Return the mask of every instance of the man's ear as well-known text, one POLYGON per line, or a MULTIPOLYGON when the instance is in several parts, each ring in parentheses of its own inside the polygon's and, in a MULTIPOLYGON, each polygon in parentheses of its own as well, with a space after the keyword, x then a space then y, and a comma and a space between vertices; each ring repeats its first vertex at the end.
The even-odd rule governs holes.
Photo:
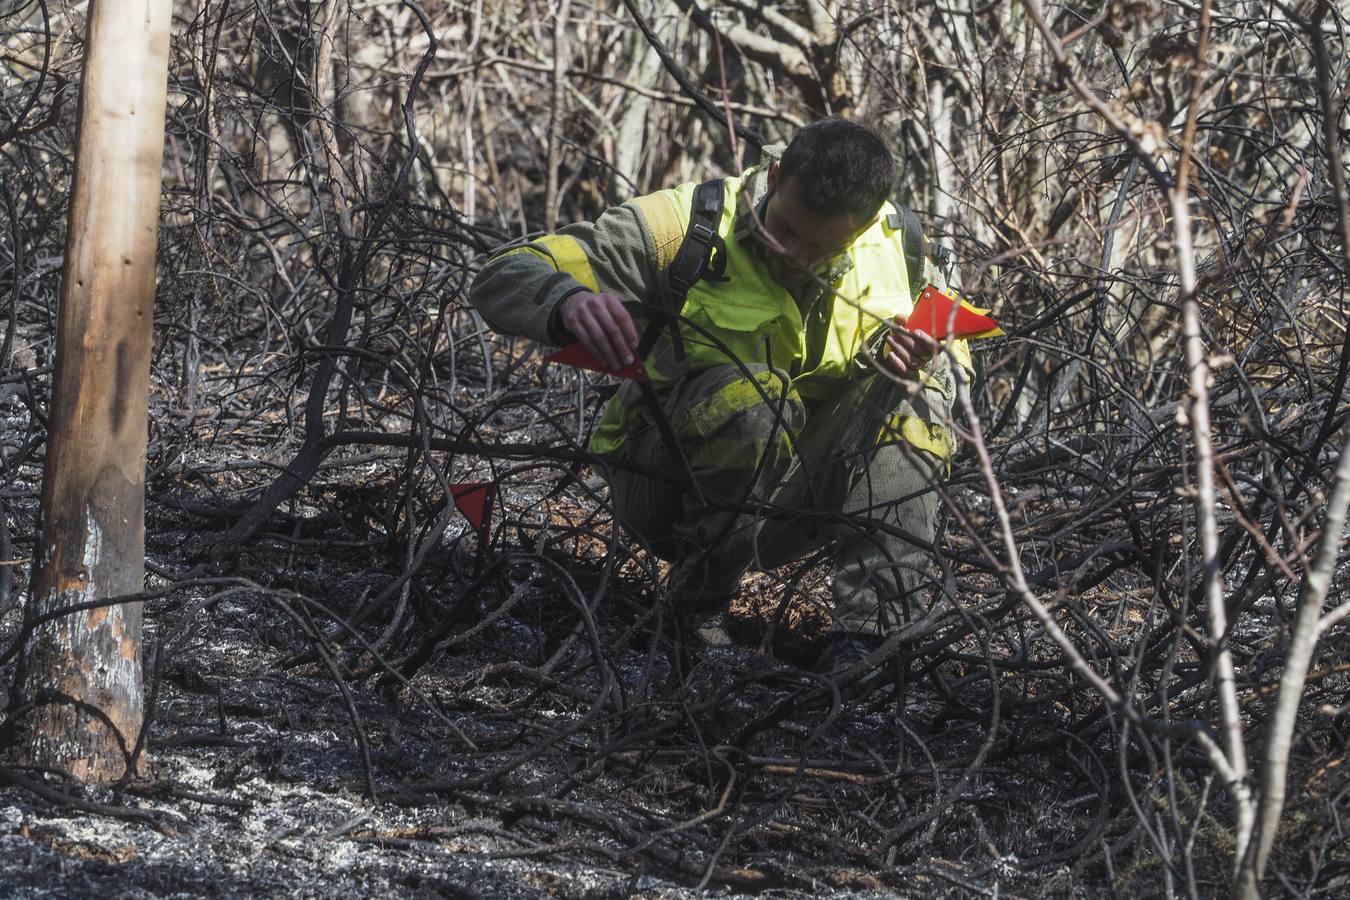
POLYGON ((879 211, 854 231, 849 243, 851 243, 856 240, 869 230, 876 225, 880 218, 879 211))

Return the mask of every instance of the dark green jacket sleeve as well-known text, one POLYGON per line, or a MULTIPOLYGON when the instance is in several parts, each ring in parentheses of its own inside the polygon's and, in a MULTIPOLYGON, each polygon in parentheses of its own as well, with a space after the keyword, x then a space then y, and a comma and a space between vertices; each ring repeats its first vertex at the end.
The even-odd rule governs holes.
POLYGON ((673 227, 676 248, 680 234, 673 201, 660 192, 606 210, 595 222, 574 223, 530 242, 501 249, 488 260, 470 287, 469 300, 494 330, 557 345, 572 339, 562 331, 555 315, 559 302, 578 289, 614 293, 626 302, 650 303, 655 300, 658 274, 666 261, 673 227))

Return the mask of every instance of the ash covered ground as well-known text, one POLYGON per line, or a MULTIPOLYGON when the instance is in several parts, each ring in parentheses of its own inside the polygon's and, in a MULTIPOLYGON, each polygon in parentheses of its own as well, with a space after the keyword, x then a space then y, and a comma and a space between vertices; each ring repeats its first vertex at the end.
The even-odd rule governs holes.
MULTIPOLYGON (((983 893, 1044 882, 1045 871, 1022 872, 1019 858, 982 840, 974 819, 952 825, 926 813, 953 788, 972 801, 999 806, 998 773, 965 767, 986 742, 984 722, 956 715, 926 687, 899 695, 890 687, 851 701, 810 669, 826 618, 821 570, 795 579, 796 600, 780 611, 783 576, 752 576, 730 626, 739 643, 726 649, 698 646, 648 594, 654 563, 635 553, 611 567, 607 523, 572 491, 544 503, 526 489, 505 503, 500 543, 486 551, 469 525, 457 519, 440 539, 439 551, 400 592, 400 571, 372 543, 357 546, 339 518, 318 527, 322 504, 357 504, 364 489, 343 466, 251 544, 239 565, 168 579, 218 535, 194 512, 169 504, 176 481, 151 486, 145 660, 150 722, 145 777, 114 788, 81 787, 40 772, 7 767, 0 791, 0 895, 19 897, 147 896, 422 896, 467 897, 908 896, 983 893), (881 837, 909 822, 889 850, 877 850, 881 837)), ((1052 823, 1026 819, 1031 841, 1043 851, 1102 817, 1086 806, 1052 823)), ((40 474, 29 466, 10 491, 11 522, 33 520, 40 474)), ((0 646, 11 649, 19 636, 26 570, 17 566, 13 598, 0 623, 0 646)), ((1050 873, 1072 892, 1073 873, 1055 865, 1050 873)), ((17 528, 14 543, 24 553, 32 539, 17 528)))
MULTIPOLYGON (((727 731, 811 678, 748 647, 698 651, 680 703, 713 705, 683 724, 701 727, 704 755, 696 755, 655 695, 642 724, 656 737, 631 740, 597 771, 586 771, 605 729, 584 728, 588 701, 584 671, 549 688, 526 674, 546 635, 536 621, 511 616, 459 651, 439 658, 402 687, 353 674, 363 660, 353 654, 350 709, 323 665, 303 658, 275 604, 241 591, 217 602, 156 600, 149 603, 148 643, 182 640, 150 674, 154 703, 147 778, 118 789, 81 787, 23 772, 39 785, 0 787, 0 895, 18 897, 159 896, 672 897, 705 896, 916 896, 1027 881, 1011 869, 980 884, 959 861, 916 860, 880 876, 866 860, 830 859, 828 831, 856 836, 849 806, 870 790, 855 765, 892 716, 889 702, 860 706, 829 725, 830 734, 811 742, 818 720, 784 725, 777 753, 810 745, 813 758, 754 759, 742 765, 769 782, 734 801, 727 731), (724 849, 739 833, 757 836, 752 854, 724 849), (746 680, 740 692, 725 692, 737 678, 746 680), (811 819, 827 830, 811 835, 811 819)), ((616 657, 614 668, 634 707, 647 653, 616 657)), ((13 610, 3 624, 6 644, 18 633, 13 610)))
MULTIPOLYGON (((453 509, 412 495, 440 496, 425 464, 402 449, 359 447, 331 454, 311 481, 238 550, 213 563, 211 550, 294 451, 280 416, 260 416, 231 431, 160 408, 153 420, 147 522, 146 671, 149 722, 144 776, 112 789, 73 786, 50 774, 0 765, 0 896, 784 897, 1094 896, 1158 892, 1168 879, 1126 792, 1157 783, 1156 759, 1127 742, 960 535, 948 534, 944 586, 956 596, 904 645, 878 685, 824 677, 813 668, 828 621, 828 564, 821 560, 747 578, 729 624, 732 647, 703 647, 665 600, 663 565, 614 530, 601 472, 552 462, 458 468, 457 480, 501 480, 490 526, 477 532, 453 509)), ((1345 794, 1344 742, 1322 729, 1303 743, 1297 792, 1276 858, 1327 897, 1346 883, 1350 857, 1336 811, 1345 794)), ((1103 588, 1080 590, 1063 627, 1091 619, 1123 647, 1160 625, 1146 593, 1128 570, 1103 588)), ((31 558, 41 456, 18 455, 3 495, 11 558, 31 558)), ((1232 843, 1222 815, 1204 813, 1191 830, 1198 883, 1222 885, 1232 843)), ((19 640, 27 566, 12 565, 13 584, 0 615, 0 653, 19 640)), ((1056 493, 1043 486, 1008 485, 1018 515, 1055 521, 1056 493)), ((1249 613, 1234 637, 1256 647, 1282 612, 1270 602, 1249 613)), ((0 397, 11 444, 36 427, 21 394, 0 397)), ((1172 764, 1181 788, 1207 784, 1205 759, 1181 745, 1172 764)), ((989 514, 988 501, 958 476, 952 488, 969 522, 989 514)), ((526 433, 483 421, 476 433, 507 447, 526 433)), ((1204 679, 1188 679, 1174 701, 1183 710, 1203 698, 1204 679)), ((1183 678, 1199 665, 1182 651, 1174 663, 1183 678)), ((0 678, 12 682, 13 654, 6 656, 0 678)), ((1196 792, 1186 802, 1223 805, 1196 792)))

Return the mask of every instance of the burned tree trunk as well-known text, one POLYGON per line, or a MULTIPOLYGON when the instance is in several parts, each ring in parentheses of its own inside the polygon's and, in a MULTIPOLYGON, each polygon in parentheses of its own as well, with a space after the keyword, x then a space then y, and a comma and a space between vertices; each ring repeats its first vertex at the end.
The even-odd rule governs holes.
POLYGON ((42 526, 27 620, 32 627, 16 684, 21 698, 33 704, 21 726, 20 762, 60 770, 92 783, 122 777, 143 720, 140 604, 95 606, 55 616, 61 609, 141 591, 144 577, 144 478, 147 438, 147 406, 171 3, 166 0, 97 0, 90 8, 81 94, 75 176, 69 219, 58 328, 56 365, 41 502, 42 526))

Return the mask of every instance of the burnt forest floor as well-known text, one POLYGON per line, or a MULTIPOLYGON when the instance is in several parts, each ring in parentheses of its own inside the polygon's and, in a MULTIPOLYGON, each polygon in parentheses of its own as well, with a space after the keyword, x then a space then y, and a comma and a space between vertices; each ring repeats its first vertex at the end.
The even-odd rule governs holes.
MULTIPOLYGON (((172 451, 152 444, 147 537, 146 662, 149 758, 142 778, 115 788, 84 788, 35 771, 0 767, 0 897, 671 897, 1094 896, 1156 892, 1160 870, 1119 787, 1120 752, 1110 724, 1049 689, 1059 670, 1009 681, 989 661, 989 634, 949 610, 941 617, 953 638, 919 638, 879 686, 830 680, 812 670, 827 619, 825 565, 750 576, 730 622, 734 646, 702 647, 659 597, 664 567, 614 534, 596 472, 516 469, 485 532, 431 505, 410 522, 396 497, 406 453, 380 449, 335 456, 238 551, 212 564, 210 550, 231 523, 291 451, 228 434, 172 451), (408 551, 399 529, 433 535, 408 551)), ((30 555, 41 468, 30 462, 12 477, 6 496, 15 556, 30 555)), ((1220 822, 1201 820, 1194 833, 1200 883, 1221 878, 1228 835, 1220 822)), ((0 647, 10 650, 19 635, 27 567, 16 567, 15 589, 0 621, 0 647)), ((994 580, 966 572, 961 583, 1001 596, 994 580)), ((22 426, 20 402, 7 396, 10 426, 22 426)), ((1177 765, 1204 771, 1197 756, 1183 754, 1177 765)), ((1135 612, 1103 609, 1128 627, 1135 612)), ((12 681, 12 653, 0 677, 12 681)))

